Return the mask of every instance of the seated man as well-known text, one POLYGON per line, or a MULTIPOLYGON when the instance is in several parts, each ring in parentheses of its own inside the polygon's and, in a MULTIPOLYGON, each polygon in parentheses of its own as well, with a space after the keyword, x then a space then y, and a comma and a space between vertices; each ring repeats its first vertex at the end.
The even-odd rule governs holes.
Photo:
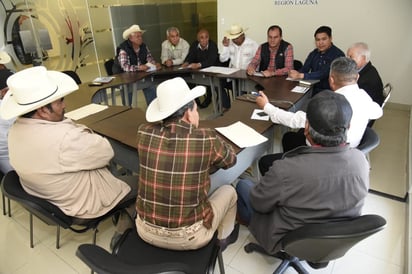
MULTIPOLYGON (((75 217, 75 224, 82 224, 85 220, 102 216, 111 210, 120 202, 135 198, 137 194, 137 178, 129 176, 127 183, 113 176, 107 167, 114 153, 109 141, 82 125, 76 124, 70 119, 65 119, 64 115, 65 109, 64 96, 78 89, 77 85, 71 77, 61 72, 53 71, 47 71, 45 67, 37 66, 20 71, 9 77, 8 82, 9 90, 4 98, 0 108, 0 115, 4 120, 19 116, 16 121, 10 129, 8 138, 10 161, 20 178, 24 190, 30 194, 47 200, 61 209, 66 215, 75 217)), ((133 224, 126 214, 118 222, 116 237, 133 224)))
MULTIPOLYGON (((208 30, 203 28, 198 31, 197 36, 197 40, 190 45, 189 52, 182 66, 184 68, 196 69, 200 69, 212 66, 218 64, 218 49, 216 43, 210 39, 208 30)), ((212 96, 210 86, 207 89, 207 94, 205 99, 199 106, 200 108, 204 108, 208 107, 211 102, 212 96)))
MULTIPOLYGON (((9 162, 8 143, 8 133, 9 129, 15 120, 14 118, 7 120, 0 118, 0 170, 4 175, 13 169, 9 162)), ((0 52, 0 106, 4 97, 8 90, 7 83, 7 79, 14 73, 6 68, 5 64, 9 63, 12 60, 6 52, 0 52)))
POLYGON ((305 61, 302 68, 298 71, 292 69, 289 73, 289 77, 296 79, 321 80, 320 82, 315 84, 312 92, 312 96, 316 95, 320 91, 331 88, 329 85, 328 78, 330 69, 330 65, 334 59, 338 57, 345 56, 342 50, 341 50, 332 43, 332 29, 327 26, 321 26, 316 30, 314 35, 315 39, 316 47, 308 56, 305 61))
MULTIPOLYGON (((357 82, 358 74, 355 62, 349 58, 345 57, 339 57, 332 62, 330 70, 329 81, 332 90, 340 94, 344 95, 349 102, 353 110, 353 115, 350 129, 348 130, 347 141, 350 147, 357 147, 361 140, 366 127, 370 119, 377 119, 382 116, 382 110, 380 106, 372 100, 366 92, 358 87, 357 82)), ((302 111, 298 111, 294 113, 283 110, 269 103, 268 99, 264 93, 260 92, 260 96, 257 97, 256 102, 259 107, 264 109, 265 112, 269 114, 272 122, 281 124, 296 129, 305 127, 306 113, 302 111)), ((285 134, 282 141, 284 153, 299 146, 308 144, 302 130, 295 132, 289 132, 285 134)), ((260 167, 266 170, 270 167, 272 162, 271 155, 267 155, 260 160, 260 167)))
POLYGON ((181 65, 184 61, 189 51, 189 45, 187 41, 180 37, 180 33, 178 27, 169 27, 166 32, 167 36, 166 40, 162 42, 161 49, 161 61, 164 66, 169 67, 177 65, 181 65))
MULTIPOLYGON (((160 64, 156 62, 147 46, 143 41, 143 34, 146 30, 141 30, 139 25, 133 25, 127 29, 123 33, 123 39, 126 40, 118 46, 116 50, 116 54, 115 62, 113 68, 113 73, 129 72, 146 71, 150 70, 154 68, 158 69, 162 68, 160 64)), ((143 89, 143 91, 147 105, 156 97, 156 88, 153 86, 143 89)), ((131 101, 131 95, 129 98, 129 104, 131 101)))
MULTIPOLYGON (((219 56, 219 60, 222 64, 229 61, 229 68, 235 68, 245 70, 253 58, 259 45, 255 41, 245 35, 245 29, 236 24, 226 31, 226 35, 223 39, 222 43, 223 47, 221 52, 219 56)), ((230 108, 230 98, 223 89, 222 94, 222 106, 224 111, 230 108)), ((225 79, 221 81, 221 86, 224 88, 233 90, 232 81, 230 81, 225 79)))
POLYGON ((280 250, 279 240, 289 231, 296 229, 308 223, 322 223, 347 218, 355 217, 360 215, 369 186, 369 164, 361 151, 349 147, 346 142, 346 134, 350 125, 352 110, 350 105, 343 95, 329 91, 323 91, 309 102, 307 113, 307 119, 305 127, 305 135, 312 146, 303 146, 284 154, 282 159, 275 161, 270 169, 264 175, 256 185, 248 180, 240 180, 237 186, 239 218, 248 225, 249 229, 260 245, 270 254, 274 254, 280 250))
POLYGON ((367 44, 365 43, 359 42, 354 44, 348 49, 347 53, 347 57, 351 58, 356 62, 359 75, 359 78, 357 82, 359 87, 367 92, 372 99, 381 106, 382 106, 384 100, 383 91, 383 84, 380 76, 377 70, 372 64, 370 60, 370 56, 371 54, 367 44))
POLYGON ((294 59, 293 46, 289 43, 283 40, 282 31, 281 27, 274 25, 268 28, 267 33, 267 42, 260 45, 256 52, 254 57, 250 63, 247 68, 247 75, 253 75, 257 71, 262 73, 266 77, 287 75, 289 71, 293 69, 293 61, 294 59))
POLYGON ((236 155, 232 147, 218 136, 215 130, 206 128, 198 128, 199 122, 199 116, 194 99, 204 94, 206 89, 202 86, 198 86, 190 90, 183 78, 174 78, 157 85, 157 97, 149 106, 146 113, 146 119, 150 122, 157 122, 141 125, 138 130, 138 151, 140 164, 139 179, 139 187, 136 206, 137 213, 136 224, 137 230, 141 238, 151 244, 165 248, 179 250, 196 249, 208 244, 217 229, 222 249, 237 239, 239 226, 234 227, 237 196, 234 188, 230 185, 225 185, 218 188, 208 197, 210 186, 210 180, 209 173, 217 168, 228 168, 236 164, 236 155))

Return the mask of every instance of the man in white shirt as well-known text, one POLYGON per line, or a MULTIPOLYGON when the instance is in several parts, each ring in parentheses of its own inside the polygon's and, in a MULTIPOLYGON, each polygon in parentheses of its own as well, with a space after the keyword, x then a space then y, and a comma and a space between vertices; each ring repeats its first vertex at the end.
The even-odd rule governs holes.
POLYGON ((169 27, 166 31, 167 39, 162 43, 161 48, 162 46, 161 53, 161 60, 162 64, 168 67, 182 64, 188 54, 190 45, 187 41, 180 37, 180 30, 176 27, 169 27))
MULTIPOLYGON (((246 70, 248 65, 252 60, 259 46, 257 42, 245 36, 246 29, 243 28, 239 25, 236 24, 231 26, 229 30, 226 31, 226 35, 223 39, 222 43, 223 47, 219 57, 220 62, 224 63, 230 60, 229 65, 230 68, 236 68, 246 70)), ((228 96, 224 94, 222 96, 222 108, 230 108, 230 100, 228 96)), ((223 88, 232 89, 231 81, 226 81, 223 86, 223 88)))
MULTIPOLYGON (((353 114, 347 136, 347 141, 350 147, 357 147, 361 141, 364 131, 370 119, 379 119, 382 115, 382 108, 375 102, 371 98, 364 90, 359 88, 357 82, 359 75, 358 75, 356 63, 352 59, 345 57, 340 57, 332 61, 329 78, 329 82, 331 89, 337 93, 344 95, 349 102, 353 110, 353 114)), ((298 111, 294 113, 283 110, 269 103, 267 96, 261 91, 256 100, 257 105, 261 108, 270 116, 272 122, 284 125, 293 128, 305 128, 306 113, 302 111, 298 111)), ((297 132, 289 132, 284 135, 282 141, 284 148, 284 152, 299 146, 306 144, 306 138, 302 131, 297 132)), ((261 168, 269 168, 273 161, 269 155, 262 157, 259 164, 261 168)))

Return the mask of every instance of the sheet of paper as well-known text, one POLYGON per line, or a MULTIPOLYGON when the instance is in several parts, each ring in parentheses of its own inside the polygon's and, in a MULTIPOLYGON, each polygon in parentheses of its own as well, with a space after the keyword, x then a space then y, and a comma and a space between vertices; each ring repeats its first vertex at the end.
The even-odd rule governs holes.
POLYGON ((258 120, 270 121, 269 120, 269 115, 268 115, 261 109, 254 109, 253 113, 252 114, 251 119, 258 120))
POLYGON ((267 138, 260 134, 252 128, 248 126, 240 121, 238 121, 229 126, 216 128, 215 129, 238 146, 238 147, 243 148, 257 145, 264 142, 268 140, 267 138))
POLYGON ((94 79, 93 82, 100 83, 108 83, 114 79, 114 77, 98 77, 94 79))
POLYGON ((264 77, 263 73, 261 72, 255 72, 253 75, 253 76, 264 77))
POLYGON ((296 86, 290 91, 300 93, 304 93, 309 90, 309 87, 300 86, 296 86))
POLYGON ((90 115, 101 111, 109 107, 106 105, 93 104, 89 104, 89 105, 84 106, 75 110, 69 112, 65 114, 65 117, 69 118, 73 120, 77 120, 81 119, 90 115))
POLYGON ((226 75, 234 73, 238 71, 239 71, 239 69, 233 68, 222 67, 216 66, 212 66, 199 70, 203 72, 208 72, 222 74, 226 74, 226 75))

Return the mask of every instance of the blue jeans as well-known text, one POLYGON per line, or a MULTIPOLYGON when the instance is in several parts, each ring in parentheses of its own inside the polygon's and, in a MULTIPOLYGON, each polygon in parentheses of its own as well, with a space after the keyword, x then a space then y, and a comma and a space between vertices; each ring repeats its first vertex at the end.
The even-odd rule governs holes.
POLYGON ((251 206, 249 196, 250 198, 250 192, 251 188, 253 188, 255 184, 251 181, 247 179, 241 179, 238 183, 236 187, 236 191, 238 196, 237 205, 237 213, 240 220, 248 224, 249 224, 254 210, 251 206))
POLYGON ((143 91, 144 95, 147 105, 149 105, 157 96, 156 92, 156 88, 155 86, 151 86, 147 88, 144 88, 143 91))

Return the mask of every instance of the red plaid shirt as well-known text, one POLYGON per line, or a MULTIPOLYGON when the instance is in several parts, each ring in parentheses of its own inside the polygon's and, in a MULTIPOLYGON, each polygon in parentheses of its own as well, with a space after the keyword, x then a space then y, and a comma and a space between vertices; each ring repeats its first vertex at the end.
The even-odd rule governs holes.
MULTIPOLYGON (((293 63, 294 59, 294 57, 293 48, 291 44, 289 44, 286 49, 284 53, 285 59, 285 63, 283 68, 277 69, 275 63, 275 59, 279 46, 279 44, 277 48, 273 49, 272 50, 269 46, 270 55, 270 59, 269 64, 267 70, 274 71, 276 76, 278 76, 287 75, 290 70, 294 69, 293 63)), ((262 45, 260 45, 248 67, 252 67, 255 70, 257 70, 261 61, 261 53, 262 45)))
POLYGON ((212 166, 226 169, 236 164, 236 155, 232 147, 221 139, 217 134, 215 130, 202 128, 196 129, 182 121, 173 121, 163 124, 146 124, 139 127, 138 134, 138 150, 140 166, 139 184, 137 202, 137 212, 142 219, 159 226, 170 228, 176 228, 191 225, 203 219, 206 209, 211 207, 208 201, 208 192, 210 188, 210 179, 209 174, 212 166))

